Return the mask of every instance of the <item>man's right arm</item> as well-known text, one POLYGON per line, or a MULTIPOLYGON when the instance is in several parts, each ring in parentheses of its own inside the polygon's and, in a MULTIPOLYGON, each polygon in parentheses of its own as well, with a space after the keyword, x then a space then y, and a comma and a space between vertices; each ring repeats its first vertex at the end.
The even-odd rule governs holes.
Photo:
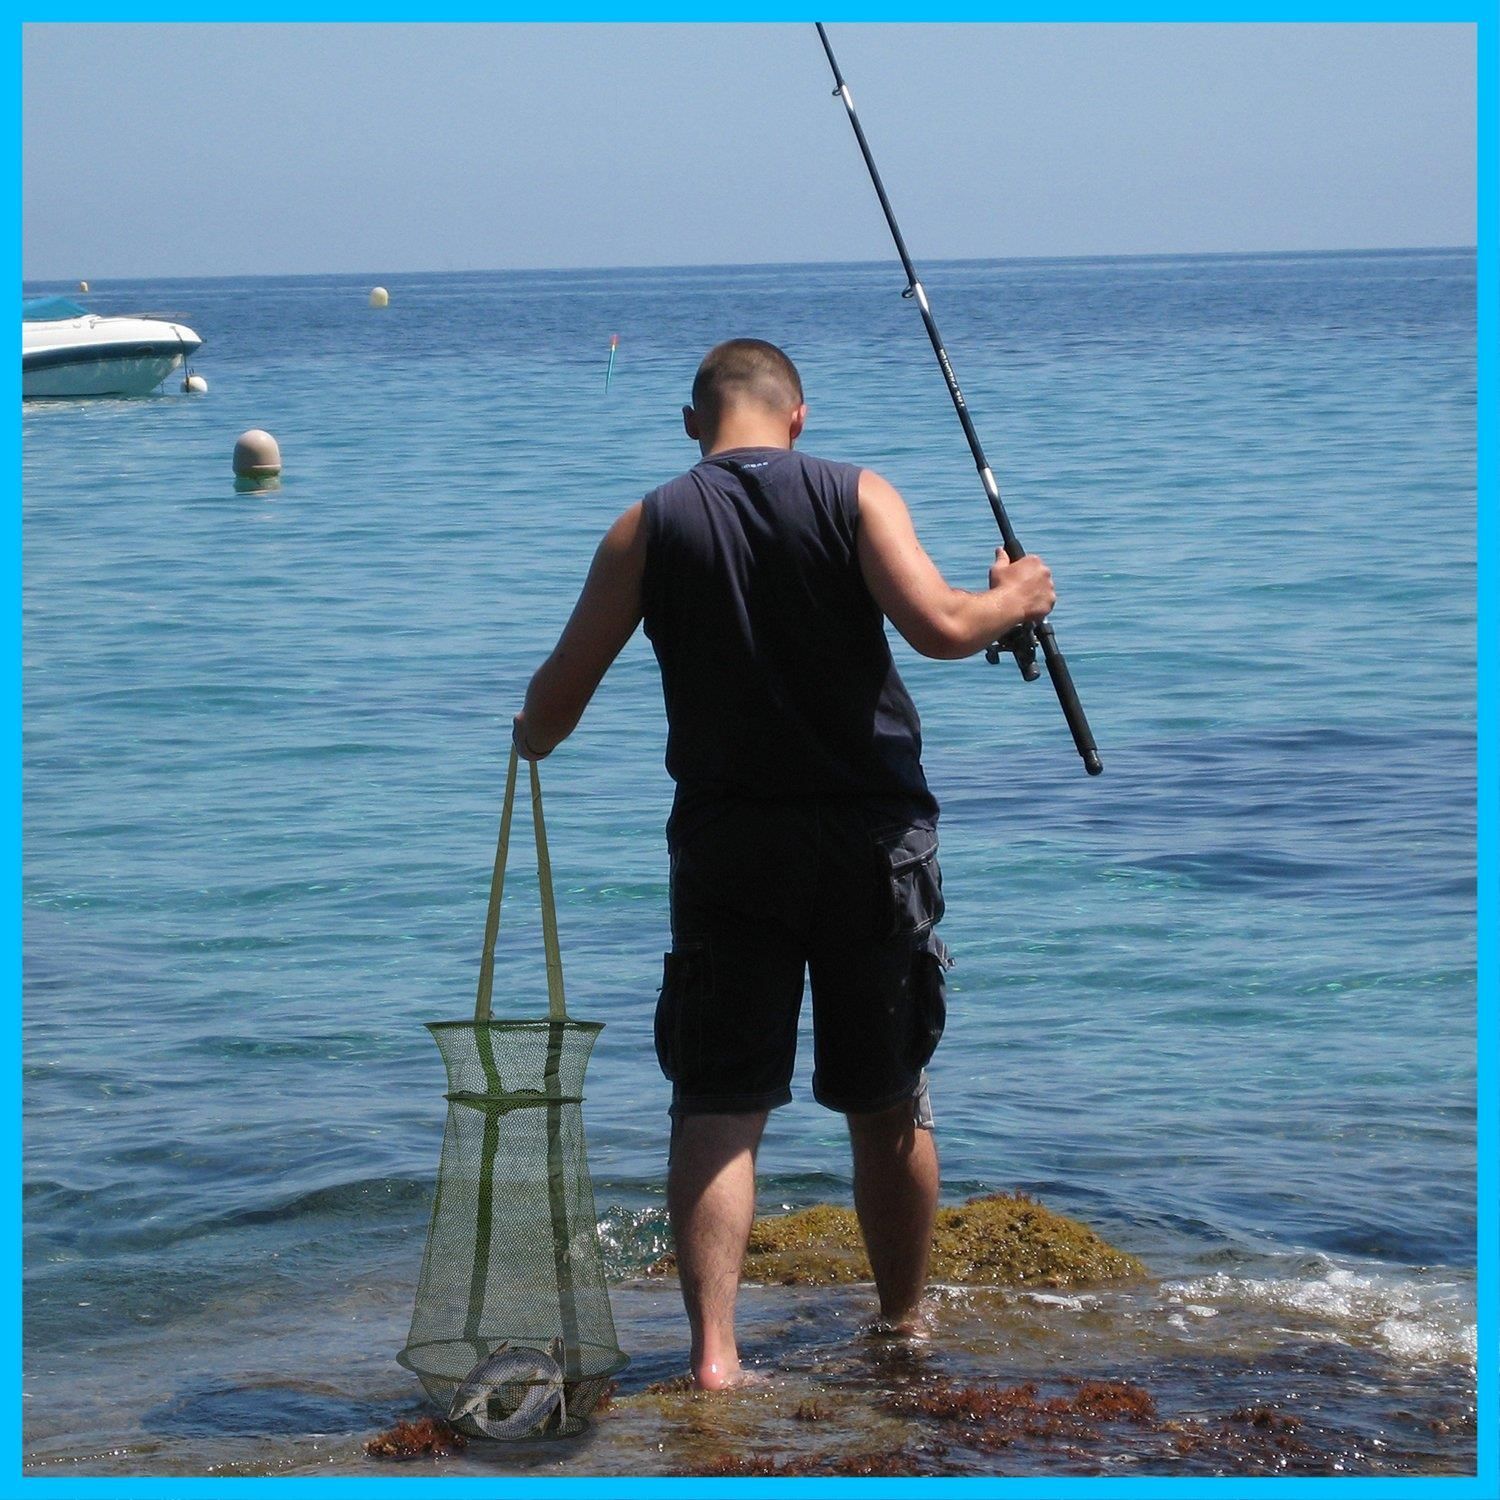
POLYGON ((990 570, 988 590, 971 592, 950 587, 917 539, 906 505, 895 488, 873 471, 863 470, 859 480, 858 557, 864 579, 880 609, 917 653, 937 659, 955 659, 973 655, 1022 624, 1040 622, 1054 606, 1055 597, 1050 570, 1038 557, 1029 554, 1012 564, 1001 547, 990 570))

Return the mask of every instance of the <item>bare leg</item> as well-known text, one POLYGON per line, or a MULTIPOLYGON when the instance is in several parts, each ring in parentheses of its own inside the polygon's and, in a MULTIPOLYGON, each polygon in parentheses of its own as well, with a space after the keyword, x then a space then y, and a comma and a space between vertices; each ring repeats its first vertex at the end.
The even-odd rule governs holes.
POLYGON ((921 1329, 920 1306, 925 1289, 940 1178, 932 1131, 915 1126, 910 1100, 876 1114, 852 1114, 847 1117, 853 1151, 855 1205, 876 1281, 882 1320, 903 1332, 921 1329))
POLYGON ((768 1114, 762 1111, 743 1114, 689 1115, 678 1123, 668 1173, 668 1209, 675 1241, 680 1282, 691 1330, 691 1368, 696 1385, 712 1390, 735 1383, 741 1373, 734 1328, 735 1305, 743 1259, 753 1221, 755 1198, 755 1155, 768 1114))

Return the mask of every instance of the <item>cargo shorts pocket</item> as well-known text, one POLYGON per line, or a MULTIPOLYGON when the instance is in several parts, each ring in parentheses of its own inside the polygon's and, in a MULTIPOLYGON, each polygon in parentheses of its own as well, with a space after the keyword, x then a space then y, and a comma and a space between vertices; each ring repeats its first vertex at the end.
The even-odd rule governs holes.
POLYGON ((912 988, 913 1050, 912 1066, 923 1067, 930 1060, 944 1032, 946 1020, 946 973, 954 964, 947 946, 935 932, 929 930, 919 940, 913 956, 912 988))
POLYGON ((676 1081, 682 1072, 696 1065, 701 1049, 701 1027, 704 1008, 711 995, 711 970, 706 942, 694 941, 680 944, 664 954, 663 979, 656 1010, 654 1026, 655 1049, 662 1072, 668 1080, 676 1081))
POLYGON ((938 838, 934 830, 918 826, 877 832, 874 836, 879 856, 879 869, 886 920, 885 929, 888 935, 926 932, 941 918, 945 909, 940 868, 937 861, 938 838))

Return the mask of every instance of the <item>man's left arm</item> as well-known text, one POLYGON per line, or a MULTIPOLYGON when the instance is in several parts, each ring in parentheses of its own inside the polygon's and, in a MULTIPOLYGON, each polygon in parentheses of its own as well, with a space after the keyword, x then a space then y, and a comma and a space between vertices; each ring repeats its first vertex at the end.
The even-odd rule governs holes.
POLYGON ((521 755, 528 760, 541 760, 574 730, 603 676, 641 621, 646 539, 643 504, 638 502, 617 519, 598 547, 586 583, 554 650, 531 679, 522 712, 515 717, 513 737, 521 755))

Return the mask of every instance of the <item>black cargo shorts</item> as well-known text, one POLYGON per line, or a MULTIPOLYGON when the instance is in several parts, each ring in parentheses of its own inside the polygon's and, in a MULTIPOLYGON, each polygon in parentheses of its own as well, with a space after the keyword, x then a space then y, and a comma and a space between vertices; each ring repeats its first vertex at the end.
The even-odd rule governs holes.
POLYGON ((789 1103, 804 979, 810 975, 814 1042, 813 1096, 825 1106, 843 1113, 878 1112, 912 1098, 917 1123, 931 1125, 924 1068, 944 1029, 947 948, 933 930, 944 910, 936 831, 901 808, 880 808, 857 800, 765 801, 717 799, 670 836, 672 939, 655 1020, 656 1053, 673 1086, 672 1114, 742 1113, 789 1103))

